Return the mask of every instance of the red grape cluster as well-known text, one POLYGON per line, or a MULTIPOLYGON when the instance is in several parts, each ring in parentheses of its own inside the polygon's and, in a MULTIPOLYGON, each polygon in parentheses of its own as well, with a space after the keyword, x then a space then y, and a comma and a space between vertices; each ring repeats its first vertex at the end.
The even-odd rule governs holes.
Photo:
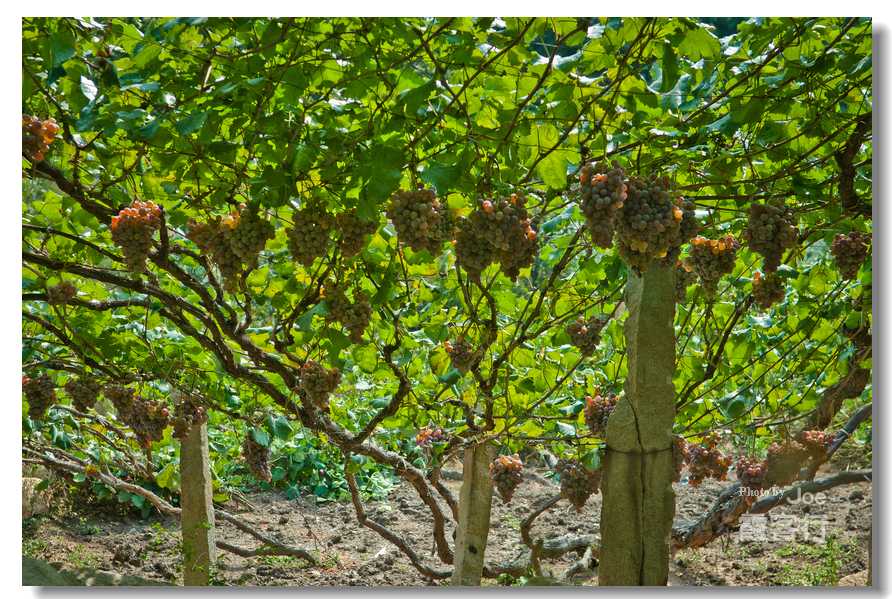
POLYGON ((629 192, 625 179, 625 173, 615 160, 609 169, 605 163, 588 163, 580 171, 581 208, 594 245, 604 248, 612 247, 617 215, 622 208, 629 192))
POLYGON ((766 462, 766 473, 765 480, 767 485, 786 485, 796 480, 803 463, 809 456, 809 452, 803 445, 796 441, 788 441, 781 444, 775 442, 769 447, 766 462))
POLYGON ((39 162, 43 160, 50 146, 55 139, 59 131, 59 126, 52 117, 45 120, 41 120, 34 116, 22 114, 22 137, 23 153, 32 161, 39 162))
POLYGON ((33 420, 42 420, 48 408, 56 402, 55 385, 52 379, 47 374, 43 374, 34 378, 23 376, 22 381, 23 391, 28 401, 28 416, 33 420))
POLYGON ((438 254, 445 240, 451 239, 452 218, 447 209, 440 201, 432 189, 420 189, 412 191, 398 191, 393 194, 386 215, 393 223, 400 241, 416 251, 426 250, 434 254, 438 254))
POLYGON ((189 395, 182 393, 178 393, 174 399, 173 432, 174 437, 182 440, 187 437, 189 433, 194 427, 199 426, 207 422, 208 417, 206 408, 196 401, 189 395))
POLYGON ((335 224, 335 218, 327 212, 321 200, 313 200, 300 210, 295 212, 292 219, 293 227, 287 231, 287 240, 289 249, 294 259, 306 267, 310 267, 316 259, 327 254, 330 240, 330 233, 335 224))
POLYGON ((64 387, 72 402, 75 409, 81 412, 85 412, 94 406, 102 389, 101 384, 91 377, 82 376, 77 378, 73 378, 67 381, 64 387))
POLYGON ((758 460, 754 458, 742 457, 736 463, 734 467, 740 486, 745 489, 756 490, 761 489, 764 485, 766 470, 766 462, 763 460, 758 460))
POLYGON ((142 447, 149 447, 153 441, 158 441, 162 439, 164 430, 170 423, 170 415, 166 406, 156 401, 146 399, 136 394, 134 390, 119 384, 109 384, 103 390, 104 394, 113 404, 120 419, 132 429, 142 447))
POLYGON ((370 322, 372 310, 368 297, 361 291, 357 290, 353 291, 353 301, 350 300, 342 287, 335 285, 325 290, 325 298, 329 308, 328 320, 338 322, 347 330, 349 339, 355 343, 360 343, 364 332, 370 322))
POLYGON ((759 271, 754 273, 752 284, 752 291, 754 300, 759 307, 764 310, 768 310, 775 303, 783 300, 785 296, 785 289, 783 281, 776 272, 770 273, 764 277, 759 271))
POLYGON ((355 210, 339 214, 336 218, 337 228, 340 234, 339 246, 342 254, 346 257, 350 257, 357 254, 361 251, 365 244, 366 237, 374 233, 377 228, 376 223, 360 219, 355 210))
POLYGON ((812 459, 820 460, 826 456, 828 450, 835 439, 835 434, 817 430, 806 430, 800 432, 797 436, 797 440, 807 451, 812 459))
POLYGON ((691 486, 698 486, 705 478, 714 478, 720 480, 725 480, 728 469, 731 464, 731 458, 721 453, 717 446, 720 440, 718 435, 714 433, 705 437, 700 444, 687 444, 685 448, 685 459, 688 469, 688 481, 691 486))
POLYGON ((623 206, 617 226, 620 254, 630 266, 639 272, 644 272, 653 259, 675 258, 681 245, 695 235, 698 227, 693 210, 693 205, 679 197, 674 197, 669 188, 669 180, 664 178, 652 178, 647 180, 635 178, 628 181, 628 196, 623 206))
POLYGON ((590 470, 576 460, 570 459, 560 459, 554 468, 560 476, 560 494, 562 498, 567 499, 575 508, 580 512, 590 496, 598 492, 600 487, 601 475, 601 470, 590 470))
POLYGON ((567 332, 573 346, 578 348, 583 356, 591 356, 595 351, 600 341, 600 335, 601 331, 609 319, 606 315, 600 315, 587 319, 581 316, 567 327, 567 332))
POLYGON ((743 233, 744 238, 752 250, 763 256, 763 270, 767 273, 772 273, 777 270, 781 260, 783 251, 796 245, 798 238, 798 233, 795 216, 791 210, 784 205, 783 200, 772 200, 764 204, 751 203, 749 214, 748 223, 743 233))
POLYGON ((480 355, 476 352, 472 344, 463 337, 459 337, 457 340, 444 342, 444 349, 449 356, 452 366, 460 372, 465 373, 471 369, 480 355))
POLYGON ((311 402, 321 409, 328 411, 328 398, 341 382, 341 371, 336 368, 328 369, 314 360, 309 360, 301 366, 299 384, 300 388, 311 402))
POLYGON ((58 284, 47 288, 47 299, 48 303, 56 305, 63 305, 69 303, 77 294, 77 289, 74 284, 68 281, 63 281, 58 284))
POLYGON ((717 290, 717 285, 722 276, 733 271, 737 249, 741 246, 730 233, 723 238, 714 240, 699 236, 695 237, 691 242, 691 250, 688 263, 699 277, 704 290, 708 296, 713 296, 717 290))
POLYGON ((843 278, 848 280, 856 278, 861 266, 867 257, 871 238, 869 234, 858 232, 853 232, 847 235, 841 233, 836 235, 831 246, 831 252, 835 259, 839 270, 843 278))
POLYGON ((145 271, 146 260, 150 251, 154 232, 161 227, 161 208, 153 202, 146 202, 134 200, 129 207, 122 209, 111 221, 111 231, 114 242, 121 247, 128 269, 137 273, 145 271))
POLYGON ((584 417, 586 424, 593 435, 603 438, 606 436, 607 424, 610 416, 615 409, 618 400, 616 396, 612 394, 602 394, 596 390, 594 396, 585 396, 584 417))
POLYGON ((691 265, 679 260, 676 263, 676 302, 683 305, 687 299, 687 288, 695 282, 697 278, 697 273, 695 273, 691 265))
POLYGON ((496 457, 489 467, 490 475, 502 500, 506 503, 510 502, 516 489, 523 480, 523 465, 518 455, 514 454, 513 456, 503 455, 496 457))
POLYGON ((424 448, 429 447, 433 444, 443 442, 446 440, 446 435, 441 428, 423 427, 418 432, 415 438, 416 444, 420 447, 424 448))
POLYGON ((252 474, 258 479, 269 483, 272 479, 271 469, 269 464, 270 452, 269 448, 255 441, 250 432, 245 438, 242 448, 243 456, 248 467, 252 474))
POLYGON ((455 248, 457 261, 474 281, 479 281, 481 272, 490 264, 498 262, 503 273, 512 280, 516 280, 520 269, 531 265, 537 249, 537 233, 532 227, 530 218, 525 206, 526 199, 520 194, 512 194, 509 198, 482 200, 468 218, 462 221, 456 241, 455 248))

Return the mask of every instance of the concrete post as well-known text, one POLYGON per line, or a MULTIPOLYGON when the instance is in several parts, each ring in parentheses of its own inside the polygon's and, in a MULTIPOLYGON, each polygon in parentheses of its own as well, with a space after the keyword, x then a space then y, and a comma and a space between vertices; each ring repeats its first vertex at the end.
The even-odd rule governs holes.
POLYGON ((192 428, 187 436, 181 440, 180 463, 181 495, 181 525, 183 541, 183 585, 188 586, 207 586, 210 582, 216 560, 216 551, 214 527, 215 523, 213 503, 213 495, 208 446, 207 425, 203 424, 192 428))
POLYGON ((489 466, 496 454, 496 448, 491 442, 467 448, 464 453, 462 486, 460 491, 458 528, 456 534, 454 569, 451 581, 452 586, 479 586, 481 580, 490 522, 490 516, 493 491, 493 484, 489 472, 489 466))

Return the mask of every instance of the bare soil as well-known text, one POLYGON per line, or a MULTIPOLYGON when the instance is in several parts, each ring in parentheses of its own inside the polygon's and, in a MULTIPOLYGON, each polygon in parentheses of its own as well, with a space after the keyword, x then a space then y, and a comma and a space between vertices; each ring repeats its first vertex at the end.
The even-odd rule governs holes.
MULTIPOLYGON (((233 504, 226 507, 260 529, 291 544, 311 549, 320 557, 316 566, 291 557, 262 557, 244 558, 221 551, 217 583, 225 585, 271 586, 418 586, 447 584, 422 577, 394 546, 357 522, 350 502, 315 503, 314 497, 289 500, 275 492, 249 495, 254 511, 233 504)), ((820 503, 787 505, 773 509, 767 531, 783 532, 783 517, 793 516, 815 524, 825 522, 824 541, 776 538, 744 542, 734 533, 697 550, 682 550, 672 559, 670 585, 763 586, 767 585, 828 586, 866 570, 872 510, 871 484, 864 483, 831 489, 820 503)), ((153 517, 143 520, 94 512, 34 517, 23 522, 23 553, 69 569, 94 568, 174 584, 180 581, 178 522, 171 518, 153 517)), ((519 524, 538 500, 555 495, 558 485, 531 471, 508 506, 495 497, 487 561, 506 562, 526 553, 519 537, 519 524)), ((366 503, 368 515, 393 529, 432 564, 440 565, 433 554, 429 513, 409 486, 396 487, 387 500, 366 503)), ((597 494, 578 514, 565 500, 538 518, 533 529, 534 536, 597 534, 601 497, 597 494)), ((696 519, 708 509, 726 482, 705 481, 699 488, 677 483, 677 522, 696 519)), ((243 548, 257 547, 253 539, 225 523, 217 528, 219 537, 243 548)), ((543 563, 548 574, 560 578, 581 556, 569 555, 543 563)), ((576 578, 574 584, 597 585, 596 571, 576 578)), ((501 580, 484 584, 523 584, 524 580, 501 580)), ((447 481, 457 497, 459 481, 447 481)))

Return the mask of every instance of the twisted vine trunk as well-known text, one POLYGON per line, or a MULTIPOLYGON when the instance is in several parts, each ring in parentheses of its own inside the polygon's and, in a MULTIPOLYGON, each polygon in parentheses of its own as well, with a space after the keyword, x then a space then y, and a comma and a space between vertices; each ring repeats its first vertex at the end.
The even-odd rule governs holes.
POLYGON ((607 450, 603 468, 599 585, 667 585, 671 534, 675 508, 675 498, 672 486, 674 475, 672 444, 672 427, 675 414, 673 378, 675 360, 674 311, 675 268, 654 261, 643 275, 630 274, 625 299, 629 314, 624 325, 629 365, 624 394, 608 422, 606 436, 607 450))

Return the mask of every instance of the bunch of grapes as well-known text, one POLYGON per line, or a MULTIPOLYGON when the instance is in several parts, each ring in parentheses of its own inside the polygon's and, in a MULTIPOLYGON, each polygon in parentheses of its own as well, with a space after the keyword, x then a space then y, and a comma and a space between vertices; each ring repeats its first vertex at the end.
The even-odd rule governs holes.
POLYGON ((153 202, 146 202, 134 200, 129 207, 122 209, 111 221, 111 231, 114 242, 121 247, 128 269, 137 273, 145 271, 145 264, 151 247, 153 234, 161 227, 161 208, 153 202))
POLYGON ((323 410, 328 410, 328 397, 339 385, 341 378, 341 372, 338 368, 327 369, 316 361, 310 360, 301 365, 299 387, 306 395, 309 400, 323 410))
POLYGON ((606 434, 607 424, 610 416, 615 409, 618 400, 616 396, 612 394, 607 394, 603 395, 596 391, 595 396, 585 396, 584 417, 587 426, 592 433, 600 438, 604 438, 606 434))
POLYGON ((48 303, 56 305, 63 305, 68 303, 77 295, 77 289, 74 284, 68 281, 63 281, 58 284, 47 288, 47 299, 48 303))
POLYGON ((853 232, 847 235, 841 233, 836 235, 831 246, 831 251, 836 261, 839 270, 843 278, 848 280, 856 278, 861 266, 867 257, 871 236, 861 232, 853 232))
POLYGON ((803 461, 808 458, 809 452, 803 445, 796 441, 788 441, 782 444, 774 443, 769 447, 766 463, 766 483, 770 485, 786 485, 797 479, 803 461))
POLYGON ((799 433, 796 440, 806 449, 812 459, 818 460, 825 457, 836 436, 832 433, 816 430, 807 430, 799 433))
POLYGON ((575 508, 580 512, 590 496, 598 492, 600 486, 601 476, 601 470, 590 470, 576 460, 570 459, 560 459, 555 467, 560 476, 560 494, 562 498, 567 499, 575 508))
POLYGON ((514 454, 514 456, 502 455, 495 458, 489 467, 490 475, 502 500, 506 503, 510 502, 516 489, 523 480, 522 472, 523 470, 523 465, 518 455, 514 454))
POLYGON ((513 194, 508 198, 480 201, 476 210, 467 218, 462 221, 455 244, 457 261, 466 271, 473 280, 479 281, 480 273, 491 263, 498 262, 503 273, 512 280, 516 280, 520 270, 531 265, 537 249, 537 233, 532 227, 531 220, 525 206, 525 198, 518 194, 513 194))
POLYGON ((785 296, 785 288, 782 279, 775 273, 770 273, 764 276, 758 271, 754 273, 752 284, 752 291, 754 300, 761 309, 768 310, 775 303, 783 300, 785 296))
POLYGON ((117 413, 122 420, 126 420, 126 415, 131 412, 134 401, 135 391, 125 386, 117 384, 108 384, 103 389, 103 394, 113 405, 117 413))
POLYGON ((755 490, 763 488, 766 472, 766 461, 747 457, 742 457, 736 463, 734 467, 738 480, 742 488, 755 490))
POLYGON ((798 233, 795 217, 792 211, 784 205, 783 200, 773 200, 763 204, 752 203, 750 207, 748 223, 743 235, 752 250, 763 256, 763 270, 767 273, 774 273, 780 264, 783 251, 796 245, 798 238, 798 233))
POLYGON ((414 191, 398 191, 393 194, 386 215, 393 223, 400 241, 416 251, 427 250, 433 254, 437 254, 445 241, 451 238, 450 232, 451 218, 446 207, 442 205, 432 189, 419 189, 414 191))
POLYGON ((249 469, 255 477, 268 483, 271 482, 272 478, 269 462, 270 454, 269 448, 262 445, 254 440, 253 436, 249 433, 245 438, 242 448, 243 457, 249 469))
POLYGON ((674 476, 673 481, 678 483, 685 465, 688 444, 684 438, 679 435, 675 435, 673 438, 672 452, 673 456, 674 476))
POLYGON ((714 295, 717 289, 717 285, 722 276, 733 271, 737 249, 741 246, 734 237, 729 234, 723 238, 714 240, 699 236, 695 237, 691 242, 691 250, 688 263, 700 278, 704 291, 710 296, 714 295))
POLYGON ((685 448, 685 458, 688 468, 690 486, 698 486, 705 478, 714 478, 718 480, 725 480, 728 469, 731 464, 731 458, 721 453, 718 449, 719 436, 714 433, 704 438, 700 444, 687 444, 685 448))
POLYGON ((600 163, 596 164, 592 163, 587 164, 580 170, 580 204, 594 245, 604 248, 611 248, 616 225, 616 217, 627 197, 628 188, 625 182, 625 173, 615 160, 609 169, 606 164, 600 163))
POLYGON ((238 256, 248 271, 256 267, 258 256, 265 246, 267 241, 275 236, 275 229, 271 222, 261 217, 257 210, 241 204, 237 212, 233 212, 231 216, 231 226, 227 227, 226 233, 233 253, 238 256))
POLYGON ((43 374, 34 378, 23 376, 22 381, 23 391, 28 401, 29 408, 28 415, 32 420, 42 420, 48 408, 56 402, 55 385, 52 379, 47 374, 43 374))
POLYGON ((463 337, 460 337, 454 341, 448 341, 444 342, 444 349, 449 356, 452 366, 457 370, 462 373, 468 372, 477 360, 479 356, 478 352, 474 349, 473 345, 463 337))
POLYGON ((86 412, 95 405, 102 388, 100 383, 91 377, 81 376, 81 377, 69 379, 66 383, 64 387, 70 398, 75 409, 81 412, 86 412))
POLYGON ((353 301, 351 302, 342 288, 336 286, 326 291, 325 297, 329 308, 329 319, 338 322, 347 330, 349 339, 355 343, 360 343, 364 332, 370 322, 372 310, 368 297, 361 291, 353 291, 353 301))
POLYGON ((120 419, 132 429, 138 440, 143 447, 149 447, 152 441, 157 441, 163 439, 163 431, 170 424, 169 410, 159 402, 142 398, 134 390, 119 384, 109 384, 104 387, 103 393, 113 404, 120 419))
POLYGON ((174 399, 173 431, 173 436, 178 439, 185 439, 193 428, 204 424, 208 420, 207 410, 190 396, 183 393, 178 393, 174 399))
POLYGON ((680 304, 685 303, 687 298, 687 288, 697 280, 697 273, 695 273, 691 265, 679 260, 676 263, 676 302, 680 304))
POLYGON ((604 315, 600 315, 587 319, 581 316, 567 327, 567 333, 571 340, 571 344, 579 349, 583 356, 591 356, 595 351, 600 341, 600 333, 602 329, 608 321, 608 317, 604 315))
POLYGON ((340 237, 339 245, 341 253, 346 257, 350 257, 359 253, 364 246, 366 237, 374 233, 377 228, 376 223, 360 219, 357 215, 355 210, 342 213, 337 216, 336 221, 340 237))
POLYGON ((238 255, 234 252, 230 243, 230 234, 235 221, 231 215, 221 219, 217 217, 205 223, 201 223, 194 220, 189 220, 189 227, 188 236, 218 268, 223 279, 224 285, 229 291, 235 291, 238 286, 239 275, 241 274, 241 261, 238 255))
POLYGON ((22 137, 23 153, 32 161, 39 162, 43 160, 49 149, 50 144, 55 140, 60 128, 53 118, 42 120, 34 116, 22 114, 22 137))
POLYGON ((429 447, 435 443, 445 442, 446 436, 443 430, 439 428, 423 427, 418 432, 415 438, 415 441, 418 446, 424 448, 429 447))
POLYGON ((310 267, 316 258, 321 257, 327 254, 330 238, 330 233, 336 223, 333 216, 327 212, 321 200, 315 200, 308 203, 304 208, 295 212, 292 219, 294 225, 287 231, 287 240, 289 249, 294 259, 306 267, 310 267))
POLYGON ((697 227, 692 204, 679 197, 674 197, 669 188, 669 180, 654 178, 647 180, 635 178, 628 181, 628 195, 621 211, 617 226, 620 254, 630 266, 639 272, 645 271, 652 260, 677 257, 679 247, 696 233, 697 227))

